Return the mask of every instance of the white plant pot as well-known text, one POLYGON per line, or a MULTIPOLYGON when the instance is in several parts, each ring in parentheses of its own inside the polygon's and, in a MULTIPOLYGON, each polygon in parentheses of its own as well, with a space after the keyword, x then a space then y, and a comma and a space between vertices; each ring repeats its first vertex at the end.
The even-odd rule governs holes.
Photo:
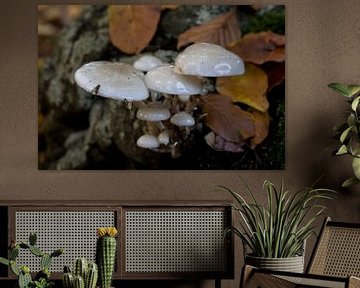
POLYGON ((245 263, 252 266, 264 269, 266 269, 278 271, 282 271, 302 273, 304 272, 304 256, 298 256, 286 258, 269 258, 257 257, 249 255, 245 255, 245 263))

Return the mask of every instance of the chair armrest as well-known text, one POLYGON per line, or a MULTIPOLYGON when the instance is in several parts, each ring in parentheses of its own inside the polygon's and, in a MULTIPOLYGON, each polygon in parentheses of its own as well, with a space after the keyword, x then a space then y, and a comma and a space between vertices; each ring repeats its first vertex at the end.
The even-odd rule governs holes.
POLYGON ((360 288, 360 278, 352 276, 350 276, 349 279, 349 288, 360 288))

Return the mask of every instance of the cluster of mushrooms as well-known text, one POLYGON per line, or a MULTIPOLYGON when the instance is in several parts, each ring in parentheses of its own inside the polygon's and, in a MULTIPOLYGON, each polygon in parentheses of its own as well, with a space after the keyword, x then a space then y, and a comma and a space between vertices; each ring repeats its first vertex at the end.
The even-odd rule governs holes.
POLYGON ((115 62, 99 61, 87 63, 76 70, 74 77, 78 86, 92 94, 108 98, 124 101, 129 109, 137 108, 136 118, 146 121, 144 134, 137 141, 137 146, 155 151, 164 151, 171 152, 174 158, 174 149, 184 137, 190 133, 191 129, 199 119, 194 119, 193 113, 197 108, 197 98, 207 93, 204 84, 207 77, 219 77, 240 75, 245 72, 244 63, 241 58, 222 47, 218 45, 207 43, 197 43, 188 47, 176 57, 174 65, 164 63, 159 59, 151 55, 145 55, 139 58, 133 65, 115 62))

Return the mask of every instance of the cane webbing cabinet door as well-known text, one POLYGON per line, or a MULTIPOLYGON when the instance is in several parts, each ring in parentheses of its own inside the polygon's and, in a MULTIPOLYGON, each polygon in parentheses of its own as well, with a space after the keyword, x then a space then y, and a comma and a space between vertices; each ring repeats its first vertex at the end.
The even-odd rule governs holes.
MULTIPOLYGON (((96 228, 101 227, 116 226, 119 232, 117 239, 117 255, 115 271, 113 278, 118 280, 149 279, 230 279, 234 278, 233 236, 224 239, 224 229, 232 224, 233 213, 230 204, 216 202, 179 202, 147 203, 137 201, 104 203, 100 202, 42 202, 17 203, 0 204, 0 219, 2 226, 8 226, 8 232, 0 235, 0 246, 1 256, 6 256, 8 246, 14 241, 18 242, 22 241, 27 242, 30 232, 36 232, 38 240, 37 246, 45 252, 50 253, 59 248, 63 248, 65 253, 53 260, 50 269, 54 278, 61 278, 64 265, 72 266, 75 259, 79 257, 85 257, 91 261, 95 261, 96 241, 96 228)), ((39 271, 40 259, 26 251, 22 251, 17 259, 19 263, 28 265, 31 271, 39 271)), ((15 278, 8 268, 0 267, 0 279, 6 279, 15 278)))

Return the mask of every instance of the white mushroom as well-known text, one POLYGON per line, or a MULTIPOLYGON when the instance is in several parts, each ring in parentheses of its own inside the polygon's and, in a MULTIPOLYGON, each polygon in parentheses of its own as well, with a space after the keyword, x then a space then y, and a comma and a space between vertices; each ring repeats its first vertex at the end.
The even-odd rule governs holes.
POLYGON ((157 138, 159 143, 161 144, 168 145, 170 140, 169 132, 166 130, 163 131, 159 134, 157 138))
POLYGON ((169 119, 171 115, 170 112, 170 110, 164 107, 144 107, 139 109, 138 108, 137 114, 138 115, 136 115, 138 119, 146 121, 163 121, 169 119))
POLYGON ((240 75, 245 72, 245 68, 243 60, 235 54, 216 44, 204 43, 196 43, 186 48, 183 52, 179 54, 175 61, 175 72, 186 75, 193 75, 207 77, 218 77, 225 76, 240 75))
POLYGON ((154 149, 159 147, 159 142, 156 136, 147 134, 146 134, 144 135, 143 135, 139 138, 138 138, 137 142, 137 146, 142 147, 140 148, 154 149))
POLYGON ((82 66, 76 70, 74 77, 76 84, 86 91, 93 94, 112 99, 130 101, 141 101, 146 99, 150 96, 148 90, 143 80, 139 76, 139 72, 130 65, 122 63, 117 63, 102 61, 98 61, 94 62, 91 62, 82 66))
POLYGON ((202 80, 194 76, 182 75, 174 73, 174 66, 167 66, 157 67, 151 70, 146 74, 145 79, 146 86, 150 89, 154 91, 175 95, 191 95, 200 94, 202 87, 202 80))
POLYGON ((152 69, 156 67, 163 66, 164 64, 160 59, 154 56, 150 55, 142 55, 138 60, 134 62, 133 67, 141 71, 147 72, 152 69))
POLYGON ((182 127, 193 126, 195 123, 195 121, 193 117, 188 113, 184 111, 182 111, 173 115, 170 120, 171 123, 180 127, 182 127))

